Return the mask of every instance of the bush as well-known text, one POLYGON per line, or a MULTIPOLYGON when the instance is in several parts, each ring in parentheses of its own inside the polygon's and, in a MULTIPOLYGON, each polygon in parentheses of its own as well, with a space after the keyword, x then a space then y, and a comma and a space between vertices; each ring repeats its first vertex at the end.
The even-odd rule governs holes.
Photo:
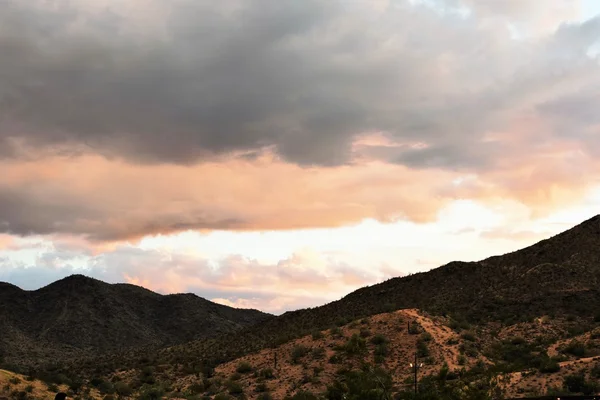
POLYGON ((578 341, 574 340, 572 340, 563 350, 563 352, 580 358, 585 356, 586 352, 586 348, 584 344, 578 341))
POLYGON ((291 353, 292 359, 292 363, 294 364, 298 364, 299 360, 307 354, 308 354, 309 350, 310 349, 305 346, 301 345, 296 345, 292 350, 292 355, 291 353))
POLYGON ((371 336, 371 331, 367 328, 361 328, 360 331, 360 335, 362 338, 366 338, 370 336, 371 336))
POLYGON ((268 390, 268 388, 266 384, 267 383, 261 382, 259 383, 258 383, 255 389, 256 392, 260 393, 267 392, 268 390))
POLYGON ((384 344, 388 342, 388 339, 384 336, 380 334, 377 334, 371 338, 370 342, 375 345, 379 345, 384 344))
POLYGON ((259 374, 258 374, 260 378, 265 379, 273 379, 274 377, 273 369, 269 368, 265 368, 265 369, 260 370, 259 374))
POLYGON ((420 358, 424 358, 429 356, 430 352, 428 347, 425 341, 419 340, 417 343, 417 356, 420 358))
POLYGON ((242 385, 238 382, 234 381, 227 381, 226 386, 230 394, 234 395, 238 395, 243 393, 243 389, 242 385))
POLYGON ((239 363, 236 369, 236 372, 243 374, 247 373, 252 372, 253 369, 251 365, 247 362, 244 361, 239 363))
POLYGON ((362 353, 366 350, 366 344, 365 340, 356 334, 354 334, 348 341, 344 346, 344 349, 347 354, 354 355, 362 353))
POLYGON ((475 342, 476 340, 476 339, 475 335, 471 332, 465 332, 461 334, 461 338, 464 340, 472 342, 475 342))
POLYGON ((312 334, 312 339, 314 340, 318 340, 324 338, 324 334, 320 331, 314 331, 312 334))
POLYGON ((554 373, 559 371, 561 367, 560 366, 560 365, 556 360, 552 359, 547 359, 542 362, 540 366, 539 371, 543 373, 554 373))
POLYGON ((313 358, 316 359, 321 359, 325 357, 326 352, 325 348, 319 347, 317 347, 313 349, 311 353, 313 358))
POLYGON ((115 390, 118 395, 125 397, 130 396, 132 393, 132 389, 127 383, 120 381, 114 384, 115 390))

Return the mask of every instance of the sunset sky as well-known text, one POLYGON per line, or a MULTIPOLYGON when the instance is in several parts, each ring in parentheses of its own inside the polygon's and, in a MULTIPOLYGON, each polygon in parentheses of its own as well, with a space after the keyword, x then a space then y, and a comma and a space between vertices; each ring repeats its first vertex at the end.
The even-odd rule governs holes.
POLYGON ((33 290, 76 272, 110 282, 131 282, 162 293, 191 292, 219 303, 277 313, 333 301, 357 288, 397 276, 428 270, 454 260, 476 260, 524 247, 600 214, 600 0, 0 0, 0 279, 33 290))

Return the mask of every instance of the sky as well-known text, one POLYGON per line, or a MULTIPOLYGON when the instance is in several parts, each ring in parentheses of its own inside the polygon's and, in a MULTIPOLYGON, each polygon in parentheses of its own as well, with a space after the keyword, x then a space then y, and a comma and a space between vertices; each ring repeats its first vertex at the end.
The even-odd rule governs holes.
POLYGON ((0 6, 0 279, 31 291, 71 274, 83 274, 107 281, 138 284, 161 293, 191 292, 222 304, 278 313, 333 301, 363 286, 437 267, 453 260, 477 260, 522 248, 567 229, 600 213, 600 18, 600 2, 593 0, 208 0, 4 0, 0 6))

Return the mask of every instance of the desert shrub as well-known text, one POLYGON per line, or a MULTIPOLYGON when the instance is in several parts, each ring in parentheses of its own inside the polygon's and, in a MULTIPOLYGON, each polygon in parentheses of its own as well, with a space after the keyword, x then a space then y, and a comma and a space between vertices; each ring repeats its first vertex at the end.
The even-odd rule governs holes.
POLYGON ((364 328, 364 327, 360 329, 360 335, 362 338, 366 338, 372 335, 371 331, 367 328, 364 328))
POLYGON ((190 392, 191 393, 195 395, 195 394, 199 394, 203 392, 204 392, 205 388, 203 384, 195 383, 191 385, 190 385, 188 389, 190 392))
POLYGON ((257 398, 257 400, 273 400, 273 397, 268 393, 261 393, 257 398))
POLYGON ((591 377, 595 378, 596 379, 600 379, 600 363, 596 363, 590 372, 591 377))
POLYGON ((315 349, 314 347, 311 353, 311 354, 314 359, 320 359, 324 358, 326 352, 325 348, 321 347, 316 347, 315 349))
POLYGON ((260 370, 259 374, 258 374, 260 378, 265 379, 273 379, 274 377, 273 369, 269 368, 265 368, 265 369, 260 370))
POLYGON ((230 394, 234 395, 238 395, 243 393, 243 388, 241 384, 239 382, 230 380, 226 382, 226 387, 230 394))
POLYGON ((267 383, 261 382, 259 383, 258 383, 255 389, 256 392, 260 393, 267 392, 268 390, 268 388, 266 384, 267 383))
POLYGON ((297 345, 293 347, 291 355, 293 364, 298 364, 300 359, 307 355, 310 349, 308 347, 301 345, 297 345))
POLYGON ((133 390, 132 389, 127 383, 121 381, 114 383, 115 390, 117 394, 121 396, 126 397, 131 395, 133 390))
POLYGON ((419 339, 424 342, 430 342, 432 340, 432 336, 431 334, 427 332, 423 332, 420 336, 420 338, 419 339))
POLYGON ((594 393, 598 389, 598 385, 594 382, 590 382, 586 380, 584 374, 579 374, 575 375, 569 375, 564 378, 563 385, 569 392, 574 393, 582 393, 585 395, 589 395, 594 393))
POLYGON ((355 333, 348 341, 344 346, 344 351, 350 355, 354 355, 359 354, 366 351, 366 344, 365 340, 355 333))
POLYGON ((429 356, 430 352, 426 342, 422 340, 418 340, 417 343, 417 354, 419 358, 424 358, 429 356))
POLYGON ((236 372, 243 374, 252 372, 253 369, 249 362, 244 361, 239 363, 236 369, 236 372))
POLYGON ((547 358, 542 361, 539 368, 539 371, 543 373, 554 373, 559 371, 561 367, 559 363, 555 360, 550 358, 547 358))
POLYGON ((574 340, 572 340, 563 350, 564 353, 574 355, 572 356, 580 357, 584 357, 586 353, 586 349, 585 345, 581 342, 574 340))
POLYGON ((320 331, 314 331, 312 334, 312 339, 314 340, 318 340, 324 338, 324 334, 320 331))
POLYGON ((474 342, 476 341, 476 336, 471 332, 467 331, 462 333, 461 336, 462 339, 467 341, 474 342))
POLYGON ((140 394, 137 398, 140 400, 159 400, 163 398, 164 392, 163 388, 159 386, 149 386, 142 390, 140 394))
POLYGON ((234 373, 230 376, 230 380, 235 381, 237 381, 241 379, 242 375, 240 373, 236 372, 234 373))
POLYGON ((370 340, 371 343, 375 345, 380 345, 388 342, 388 339, 384 336, 380 334, 375 334, 370 340))

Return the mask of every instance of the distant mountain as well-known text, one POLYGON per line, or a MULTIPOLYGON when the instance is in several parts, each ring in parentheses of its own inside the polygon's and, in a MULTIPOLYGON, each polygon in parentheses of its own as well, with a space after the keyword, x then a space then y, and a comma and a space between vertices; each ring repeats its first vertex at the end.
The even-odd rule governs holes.
POLYGON ((80 275, 73 275, 35 291, 26 291, 8 283, 0 283, 0 351, 6 360, 19 364, 28 364, 38 361, 46 361, 53 357, 59 359, 81 355, 97 355, 102 353, 119 351, 130 348, 166 346, 231 333, 269 319, 270 315, 254 310, 236 309, 211 302, 192 294, 161 295, 137 286, 126 284, 110 284, 80 275))
POLYGON ((505 325, 528 320, 544 315, 561 315, 579 319, 583 323, 600 316, 600 216, 597 216, 567 231, 519 251, 477 262, 453 262, 433 270, 404 277, 391 279, 382 283, 360 289, 339 300, 320 307, 289 312, 236 333, 235 338, 226 336, 216 341, 199 341, 178 349, 181 357, 213 359, 218 362, 228 360, 321 329, 367 316, 400 309, 415 308, 437 315, 451 315, 455 318, 477 324, 495 321, 505 325))

